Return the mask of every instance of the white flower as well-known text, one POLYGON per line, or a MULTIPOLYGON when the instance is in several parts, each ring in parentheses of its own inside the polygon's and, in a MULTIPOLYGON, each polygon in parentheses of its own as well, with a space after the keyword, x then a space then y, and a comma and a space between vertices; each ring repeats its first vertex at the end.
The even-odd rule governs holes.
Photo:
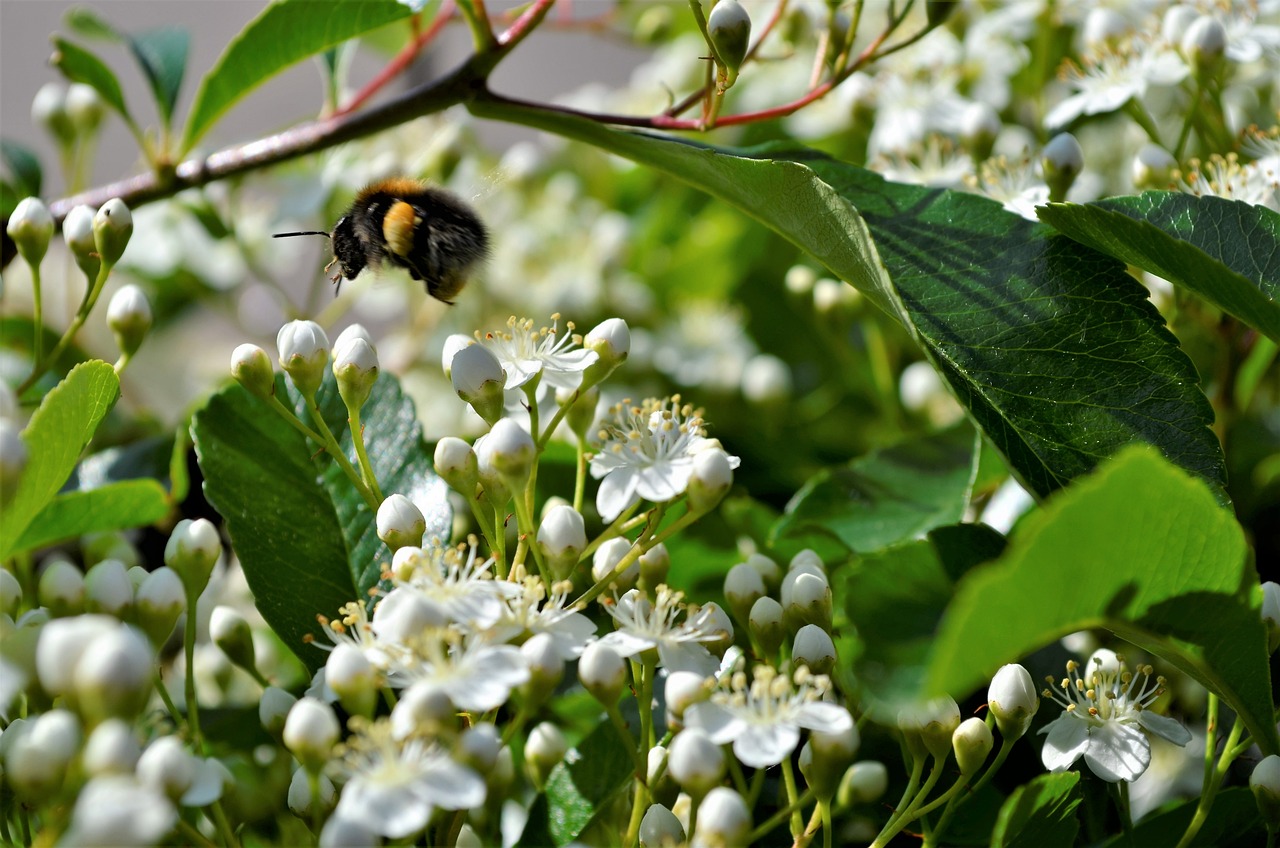
POLYGON ((444 691, 458 708, 479 713, 498 707, 508 700, 511 690, 529 680, 530 673, 525 659, 518 648, 513 646, 488 644, 479 637, 468 637, 454 630, 427 630, 418 638, 410 639, 394 656, 389 672, 392 685, 398 687, 423 682, 444 691))
POLYGON ((966 185, 973 190, 1001 202, 1006 210, 1032 221, 1038 221, 1034 208, 1049 201, 1049 188, 1037 177, 1029 156, 1013 164, 1003 156, 987 160, 982 164, 979 177, 966 181, 966 185))
POLYGON ((407 547, 397 550, 393 558, 392 581, 398 589, 411 591, 445 610, 449 619, 465 629, 481 630, 492 626, 502 614, 504 598, 519 594, 519 588, 506 582, 493 580, 490 570, 494 563, 493 558, 478 562, 476 547, 447 547, 435 543, 423 548, 407 547))
POLYGON ((629 657, 650 649, 657 648, 661 666, 670 671, 693 671, 706 676, 714 674, 719 664, 703 643, 719 641, 724 634, 715 623, 712 609, 689 607, 682 603, 683 594, 660 584, 656 591, 656 600, 652 602, 638 590, 629 591, 616 601, 605 605, 606 611, 614 618, 617 629, 602 638, 601 642, 614 649, 620 656, 629 657))
MULTIPOLYGON (((629 400, 616 405, 602 424, 600 448, 591 460, 591 474, 597 479, 603 478, 597 496, 597 508, 603 520, 612 521, 643 498, 657 503, 672 500, 685 491, 694 466, 694 456, 701 450, 719 446, 718 441, 706 438, 701 413, 687 405, 681 406, 677 395, 667 399, 648 399, 639 407, 630 406, 629 400)), ((740 463, 739 457, 728 456, 730 467, 736 469, 740 463)))
POLYGON ((1141 100, 1150 84, 1172 85, 1181 81, 1190 72, 1185 63, 1173 51, 1136 43, 1121 51, 1106 51, 1086 63, 1085 67, 1069 66, 1065 74, 1068 83, 1075 92, 1052 109, 1045 118, 1046 127, 1057 129, 1084 115, 1104 114, 1119 109, 1132 99, 1141 100))
POLYGON ((73 846, 116 845, 148 845, 158 843, 176 824, 178 816, 177 809, 166 796, 156 789, 141 783, 131 775, 103 775, 91 779, 78 794, 72 816, 71 829, 59 844, 73 846))
POLYGON ((736 671, 727 677, 709 699, 689 706, 683 715, 686 726, 703 728, 716 744, 733 743, 734 754, 743 763, 756 769, 779 764, 792 753, 800 739, 800 727, 832 734, 847 732, 852 725, 852 717, 844 707, 820 700, 831 685, 827 677, 811 674, 805 666, 797 669, 793 676, 763 665, 755 667, 750 684, 744 671, 736 671))
POLYGON ((573 583, 567 581, 554 583, 549 591, 540 577, 526 575, 517 593, 508 594, 499 619, 484 635, 492 642, 506 642, 523 634, 548 634, 558 656, 566 662, 579 657, 586 645, 596 633, 596 626, 589 618, 567 604, 573 583))
POLYGON ((509 318, 507 331, 492 332, 480 337, 480 342, 495 355, 506 373, 505 389, 510 390, 519 388, 541 374, 541 384, 555 388, 574 389, 580 384, 582 371, 597 360, 597 354, 580 348, 581 338, 572 333, 574 326, 571 321, 566 324, 566 334, 560 335, 558 325, 560 315, 552 315, 553 326, 535 329, 532 319, 509 318))
POLYGON ((364 726, 344 743, 339 767, 346 779, 334 818, 358 822, 389 839, 400 839, 422 831, 436 808, 465 809, 477 807, 484 802, 484 782, 475 772, 455 762, 437 745, 418 737, 398 742, 392 735, 389 721, 384 720, 364 726))
POLYGON ((1215 154, 1206 162, 1192 160, 1190 174, 1183 180, 1178 180, 1177 187, 1183 191, 1198 197, 1207 195, 1236 200, 1280 211, 1280 179, 1272 168, 1265 167, 1264 160, 1242 166, 1234 152, 1224 157, 1215 154))
POLYGON ((1105 648, 1094 653, 1087 662, 1084 675, 1079 674, 1080 665, 1073 660, 1067 663, 1068 676, 1042 692, 1064 706, 1064 712, 1039 732, 1048 736, 1042 751, 1042 762, 1052 772, 1063 772, 1082 756, 1093 773, 1109 782, 1133 781, 1147 769, 1151 759, 1151 747, 1144 730, 1181 746, 1191 740, 1191 734, 1176 720, 1156 714, 1147 709, 1164 691, 1164 677, 1156 678, 1153 686, 1147 687, 1153 669, 1148 664, 1131 673, 1121 657, 1105 648))

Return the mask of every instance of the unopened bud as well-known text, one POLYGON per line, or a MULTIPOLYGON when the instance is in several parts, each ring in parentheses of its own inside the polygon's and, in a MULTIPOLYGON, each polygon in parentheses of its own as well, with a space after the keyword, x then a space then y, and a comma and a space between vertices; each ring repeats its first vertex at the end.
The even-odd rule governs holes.
POLYGON ((856 763, 847 770, 841 782, 837 795, 840 806, 847 806, 855 804, 871 804, 877 802, 884 794, 888 786, 888 773, 884 763, 867 760, 856 763))
POLYGON ((963 110, 960 120, 960 139, 966 151, 972 159, 978 162, 985 160, 990 156, 997 138, 1002 128, 1002 123, 997 112, 991 105, 981 102, 973 102, 963 110))
POLYGON ((478 460, 471 446, 457 437, 447 436, 438 441, 434 454, 434 466, 437 473, 451 488, 469 498, 474 496, 478 478, 478 460))
POLYGON ((788 630, 797 631, 806 624, 815 624, 821 628, 830 631, 832 624, 833 606, 831 590, 826 578, 809 572, 800 572, 793 570, 784 578, 781 591, 782 602, 788 630))
POLYGON ((638 558, 639 570, 639 585, 652 589, 666 583, 671 564, 670 553, 663 543, 658 543, 644 553, 638 558))
POLYGON ((541 521, 537 536, 537 543, 555 579, 565 579, 569 577, 586 547, 587 541, 584 521, 581 514, 568 505, 553 506, 541 521))
POLYGON ((45 128, 61 146, 66 147, 74 142, 76 133, 68 112, 66 103, 67 87, 59 82, 49 82, 40 88, 33 99, 31 113, 33 122, 45 128))
POLYGON ((136 733, 128 722, 119 718, 110 718, 97 725, 89 736, 82 754, 83 767, 88 775, 121 774, 132 775, 141 754, 141 748, 136 733))
POLYGON ((1188 26, 1181 40, 1182 52, 1197 78, 1202 80, 1214 77, 1222 67, 1227 43, 1227 33, 1222 23, 1212 16, 1202 15, 1188 26))
POLYGON ((521 689, 533 704, 543 704, 550 696, 564 677, 564 661, 556 647, 554 639, 549 633, 541 632, 531 637, 520 646, 520 651, 531 676, 521 689))
POLYGON ((1280 755, 1267 755, 1254 768, 1249 779, 1249 785, 1261 814, 1269 831, 1273 833, 1280 829, 1280 755))
POLYGON ((729 457, 725 451, 715 448, 700 451, 694 456, 692 470, 688 481, 687 496, 690 511, 694 513, 706 513, 718 505, 732 487, 733 479, 733 469, 737 463, 737 457, 729 457))
POLYGON ((639 842, 642 848, 668 848, 685 844, 685 830, 679 819, 666 807, 660 804, 652 804, 645 813, 639 828, 639 842))
POLYGON ((583 337, 583 349, 595 352, 598 358, 583 373, 583 386, 589 387, 596 386, 605 379, 628 358, 631 344, 629 327, 622 318, 608 318, 596 326, 583 337))
POLYGON ((1134 157, 1131 173, 1134 186, 1140 190, 1154 189, 1159 190, 1168 189, 1173 179, 1174 172, 1177 168, 1177 162, 1170 153, 1158 145, 1147 143, 1142 146, 1134 157))
POLYGON ((732 84, 745 57, 749 46, 751 31, 751 22, 748 12, 735 0, 719 0, 707 18, 707 31, 717 56, 724 65, 728 73, 725 87, 732 84))
POLYGON ((245 618, 234 608, 227 606, 216 606, 210 615, 210 638, 234 664, 252 673, 256 673, 256 661, 251 628, 245 618))
POLYGON ((325 665, 325 682, 338 696, 340 702, 348 714, 371 717, 379 695, 380 677, 377 671, 359 648, 349 643, 341 643, 330 653, 325 665))
MULTIPOLYGON (((617 566, 632 547, 632 543, 626 538, 613 538, 600 545, 593 554, 592 563, 592 577, 597 583, 614 574, 617 566)), ((624 592, 634 587, 639 575, 639 563, 634 561, 621 574, 616 576, 613 585, 617 591, 624 592)))
POLYGON ((14 209, 6 227, 6 231, 16 244, 19 253, 31 268, 38 268, 47 250, 54 228, 53 218, 45 204, 35 197, 27 197, 20 201, 14 209))
POLYGON ((478 344, 470 344, 456 352, 451 362, 450 377, 455 392, 479 414, 490 426, 494 425, 503 417, 505 398, 505 374, 497 357, 485 346, 478 344))
POLYGON ((195 520, 184 519, 177 524, 171 534, 164 552, 165 563, 179 575, 189 598, 197 598, 207 585, 213 569, 221 553, 221 542, 216 529, 209 520, 203 518, 195 520))
POLYGON ((741 624, 749 621, 751 608, 758 599, 766 595, 766 590, 763 578, 757 570, 744 562, 733 566, 726 574, 723 591, 731 612, 741 624))
POLYGON ((280 740, 288 714, 298 699, 293 695, 280 687, 271 686, 264 690, 259 700, 258 713, 260 724, 272 737, 280 740))
POLYGON ((415 504, 405 496, 397 493, 387 496, 378 509, 376 519, 377 535, 393 552, 404 546, 421 546, 426 529, 426 522, 422 513, 415 504))
POLYGON ((134 587, 124 563, 118 560, 108 559, 95 564, 85 576, 86 610, 90 612, 101 612, 123 619, 131 609, 134 599, 134 587))
POLYGON ((318 772, 327 762, 340 735, 341 729, 332 708, 320 700, 310 697, 304 697, 293 706, 288 715, 283 731, 283 743, 305 768, 318 772))
POLYGON ((1042 150, 1040 163, 1044 180, 1050 190, 1050 200, 1061 201, 1065 199, 1070 188, 1083 169, 1084 164, 1083 151, 1079 143, 1071 133, 1060 133, 1052 138, 1042 150))
POLYGON ((85 596, 84 576, 76 565, 60 557, 46 564, 40 574, 37 586, 37 595, 40 605, 48 609, 53 617, 65 617, 79 614, 84 610, 85 596))
POLYGON ((502 478, 504 483, 514 491, 521 489, 531 473, 537 454, 537 448, 529 432, 513 419, 503 418, 495 423, 477 453, 480 466, 491 466, 502 478))
POLYGON ((747 844, 752 826, 751 813, 742 797, 735 790, 725 787, 717 787, 709 791, 699 806, 698 815, 691 844, 695 846, 720 846, 724 848, 747 844))
POLYGON ((983 765, 994 744, 992 732, 981 718, 972 717, 959 724, 952 736, 953 752, 962 775, 970 775, 983 765))
POLYGON ((87 646, 75 666, 74 687, 80 710, 93 721, 101 721, 109 716, 131 720, 145 707, 152 691, 155 670, 153 650, 143 635, 132 627, 121 624, 107 631, 87 646))
POLYGON ((797 631, 793 644, 792 653, 794 661, 808 666, 810 670, 816 674, 830 675, 834 669, 836 660, 836 651, 833 640, 826 630, 814 624, 806 624, 797 631))
POLYGON ((571 431, 581 439, 586 440, 593 431, 596 418, 596 411, 600 396, 598 387, 593 386, 571 390, 557 390, 556 397, 557 403, 563 405, 571 400, 573 396, 578 395, 566 415, 566 421, 571 431))
POLYGON ((27 447, 20 434, 21 429, 17 423, 8 418, 0 418, 0 507, 7 503, 17 491, 28 460, 27 447))
POLYGON ((134 608, 137 622, 154 646, 161 647, 172 632, 178 618, 186 607, 186 598, 181 578, 172 568, 162 567, 147 575, 136 590, 134 608))
POLYGON ((68 86, 65 101, 65 106, 68 117, 74 129, 82 138, 91 136, 96 133, 105 114, 105 104, 94 88, 90 85, 79 83, 73 83, 68 86))
POLYGON ((300 818, 308 820, 314 816, 321 818, 333 809, 336 803, 336 789, 332 781, 325 774, 318 775, 318 792, 313 793, 310 779, 305 769, 299 768, 293 773, 287 793, 287 801, 290 811, 300 818), (318 817, 312 807, 318 794, 322 813, 318 817))
POLYGON ((676 782, 696 800, 701 798, 724 779, 726 765, 722 749, 700 728, 689 727, 679 732, 672 740, 668 748, 668 772, 676 782))
POLYGON ((329 342, 322 328, 313 321, 295 320, 284 325, 276 337, 280 364, 304 398, 311 399, 320 386, 329 357, 329 342))
POLYGON ((99 272, 101 261, 98 255, 94 233, 95 210, 85 204, 73 208, 64 219, 62 229, 64 240, 82 271, 92 284, 99 272))
POLYGON ((786 629, 784 625, 784 611, 781 605, 771 597, 765 596, 756 600, 749 613, 749 631, 764 657, 776 655, 786 635, 786 629))
POLYGON ((1003 737, 1015 741, 1026 733, 1039 706, 1038 692, 1029 672, 1020 664, 1008 664, 1001 667, 994 676, 988 690, 988 706, 1003 737))
POLYGON ((619 654, 609 646, 596 641, 586 646, 578 663, 578 675, 583 687, 597 700, 606 707, 617 702, 626 680, 626 664, 619 654))
POLYGON ((116 264, 124 252, 133 231, 133 223, 130 209, 118 198, 113 198, 99 208, 93 219, 93 230, 96 250, 101 260, 108 265, 116 264))
POLYGON ((668 714, 668 724, 677 729, 683 726, 684 712, 692 705, 706 699, 710 693, 707 678, 697 672, 681 670, 668 672, 664 690, 664 697, 668 714))
POLYGON ((378 357, 371 343, 363 338, 357 336, 349 338, 340 345, 334 348, 333 370, 340 395, 348 409, 360 409, 368 398, 377 379, 379 371, 378 357))
POLYGON ((1267 631, 1269 652, 1273 654, 1280 645, 1280 584, 1270 581, 1262 583, 1263 599, 1261 613, 1263 621, 1267 631))
POLYGON ((117 344, 123 354, 130 356, 137 351, 152 325, 153 317, 150 304, 146 296, 138 286, 129 284, 118 290, 110 300, 107 311, 107 323, 115 336, 117 344))
POLYGON ((541 722, 530 731, 525 748, 526 761, 532 770, 535 784, 542 787, 552 769, 563 760, 568 746, 563 734, 555 724, 548 722, 541 722))

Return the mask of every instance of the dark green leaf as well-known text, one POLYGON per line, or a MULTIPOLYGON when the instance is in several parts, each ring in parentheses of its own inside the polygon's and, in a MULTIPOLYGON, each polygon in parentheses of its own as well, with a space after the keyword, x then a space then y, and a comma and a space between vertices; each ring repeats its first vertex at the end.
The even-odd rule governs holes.
POLYGON ((68 492, 57 496, 36 515, 17 543, 16 550, 32 550, 59 541, 91 533, 108 532, 145 526, 161 519, 168 513, 170 504, 164 490, 156 481, 139 479, 119 482, 90 490, 68 492))
POLYGON ((1087 205, 1053 204, 1037 209, 1040 218, 1078 241, 1162 277, 1193 292, 1278 342, 1280 337, 1280 214, 1261 206, 1211 196, 1197 197, 1179 192, 1147 192, 1139 196, 1118 197, 1087 205))
POLYGON ((34 152, 19 143, 6 139, 0 139, 0 156, 3 160, 11 178, 10 184, 18 195, 18 199, 29 196, 40 197, 42 185, 42 168, 34 152))
POLYGON ((375 28, 413 13, 408 6, 393 0, 372 0, 356 3, 337 0, 279 0, 269 6, 230 43, 214 67, 202 81, 189 115, 182 150, 190 150, 222 114, 241 98, 272 76, 295 63, 375 28))
MULTIPOLYGON (((1248 787, 1238 786, 1224 789, 1215 797, 1207 818, 1196 837, 1189 845, 1193 848, 1248 848, 1265 844, 1266 836, 1256 802, 1248 787)), ((1190 799, 1170 809, 1151 814, 1136 824, 1132 834, 1118 834, 1102 844, 1101 848, 1128 848, 1136 846, 1178 845, 1196 811, 1198 799, 1190 799)))
POLYGON ((119 395, 119 382, 111 364, 95 360, 78 364, 58 386, 49 391, 21 434, 28 456, 18 487, 0 511, 0 561, 22 550, 20 540, 37 516, 62 488, 103 418, 115 403, 119 395))
POLYGON ((1217 505, 1209 489, 1147 449, 1134 447, 1061 494, 1017 529, 1003 558, 972 572, 959 582, 931 650, 927 691, 962 695, 980 686, 997 668, 1074 631, 1100 626, 1168 661, 1222 697, 1237 712, 1266 753, 1280 751, 1272 710, 1265 632, 1259 610, 1247 589, 1258 579, 1247 559, 1243 531, 1230 512, 1217 505))
MULTIPOLYGON (((373 514, 334 462, 259 400, 235 384, 214 395, 193 419, 192 432, 207 498, 222 515, 260 612, 290 648, 313 669, 323 661, 324 653, 303 643, 306 634, 317 634, 316 615, 334 616, 341 605, 366 597, 391 554, 377 538, 373 514)), ((447 539, 452 520, 444 483, 434 475, 412 404, 401 392, 393 376, 381 375, 362 413, 365 418, 365 438, 377 478, 387 494, 398 492, 416 502, 427 518, 428 534, 447 539)), ((354 455, 331 373, 320 391, 319 403, 349 458, 354 455)), ((277 377, 277 396, 292 401, 283 377, 277 377)))
POLYGON ((107 104, 132 125, 134 121, 128 110, 121 87, 114 73, 95 55, 81 47, 60 37, 53 37, 55 51, 51 59, 52 64, 69 80, 86 84, 94 88, 107 104))
POLYGON ((629 750, 621 745, 616 730, 609 721, 604 721, 566 755, 563 761, 554 767, 547 781, 545 792, 537 797, 530 811, 528 820, 518 845, 523 846, 563 846, 575 841, 596 814, 632 777, 633 769, 629 750))
POLYGON ((1080 774, 1073 772, 1041 775, 1013 791, 1002 808, 989 844, 994 848, 1073 848, 1079 827, 1075 811, 1081 800, 1077 787, 1080 774))
POLYGON ((167 126, 171 125, 172 114, 178 97, 185 72, 189 48, 189 33, 182 27, 163 27, 128 36, 128 42, 131 50, 143 70, 153 92, 162 121, 167 126))
POLYGON ((893 184, 877 175, 803 148, 773 145, 738 151, 717 150, 642 133, 616 131, 575 117, 476 99, 468 104, 475 115, 518 122, 586 141, 683 179, 740 208, 801 246, 907 327, 974 420, 1029 490, 1043 498, 1131 442, 1145 442, 1221 490, 1226 479, 1221 448, 1209 427, 1214 413, 1196 384, 1197 374, 1139 285, 1116 260, 1079 245, 1045 225, 1023 220, 989 199, 957 192, 893 184))
POLYGON ((783 538, 816 529, 832 534, 850 549, 861 552, 872 551, 920 535, 937 526, 957 522, 963 517, 974 472, 977 438, 972 428, 965 424, 928 437, 910 440, 854 460, 849 465, 819 472, 794 496, 774 530, 774 536, 783 538))

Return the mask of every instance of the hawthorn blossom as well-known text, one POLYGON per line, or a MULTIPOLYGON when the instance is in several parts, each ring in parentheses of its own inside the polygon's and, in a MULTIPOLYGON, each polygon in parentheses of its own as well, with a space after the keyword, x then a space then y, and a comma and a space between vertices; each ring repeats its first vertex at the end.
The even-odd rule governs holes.
MULTIPOLYGON (((599 435, 601 444, 591 461, 591 476, 602 480, 597 496, 597 508, 603 520, 612 521, 643 498, 657 503, 671 500, 684 493, 694 466, 694 456, 702 450, 720 447, 718 440, 706 438, 701 412, 688 405, 681 406, 679 395, 670 398, 646 400, 640 407, 632 406, 628 399, 616 405, 602 423, 599 435)), ((736 469, 740 463, 739 457, 729 456, 730 467, 736 469)))
POLYGON ((1184 192, 1196 196, 1213 196, 1239 201, 1280 211, 1280 180, 1274 168, 1275 158, 1263 158, 1253 163, 1242 165, 1234 152, 1224 157, 1215 154, 1205 162, 1191 160, 1191 172, 1177 182, 1177 187, 1184 192))
POLYGON ((1063 127, 1081 116, 1104 114, 1120 109, 1131 100, 1142 100, 1150 85, 1175 85, 1189 74, 1189 68, 1174 51, 1132 41, 1124 49, 1105 51, 1087 59, 1084 67, 1069 64, 1063 72, 1064 79, 1074 92, 1051 110, 1045 117, 1045 125, 1053 130, 1063 127))
POLYGON ((1107 649, 1099 649, 1085 664, 1085 674, 1079 674, 1080 664, 1073 660, 1067 663, 1068 676, 1058 681, 1047 678, 1050 685, 1041 694, 1065 707, 1063 713, 1038 732, 1048 735, 1042 751, 1042 762, 1052 772, 1066 771, 1081 755, 1093 773, 1109 782, 1133 781, 1146 770, 1151 761, 1151 745, 1145 733, 1151 733, 1182 747, 1191 740, 1191 734, 1176 720, 1153 713, 1147 708, 1164 693, 1165 678, 1159 677, 1148 687, 1153 669, 1149 664, 1130 672, 1122 657, 1107 649))
POLYGON ((982 164, 979 175, 965 181, 968 188, 1002 203, 1005 209, 1031 221, 1038 221, 1034 207, 1048 203, 1049 189, 1039 177, 1029 156, 1015 163, 1009 161, 1003 155, 988 160, 982 164))
POLYGON ((598 359, 596 352, 581 349, 581 337, 573 333, 573 322, 566 323, 566 334, 560 335, 558 323, 561 316, 553 314, 553 326, 536 328, 532 319, 509 318, 506 330, 477 335, 478 340, 496 356, 506 374, 505 388, 509 391, 519 388, 540 376, 542 384, 553 388, 572 390, 580 385, 583 371, 598 359))
POLYGON ((848 732, 853 724, 851 715, 844 707, 821 700, 832 684, 826 676, 812 674, 807 667, 801 666, 792 674, 764 665, 755 667, 750 682, 745 671, 738 670, 722 679, 719 688, 706 700, 689 706, 684 713, 684 725, 703 729, 717 745, 732 742, 735 756, 743 763, 754 768, 763 768, 778 764, 791 755, 799 741, 801 728, 833 734, 848 732))
POLYGON ((566 662, 579 657, 588 641, 595 635, 596 625, 586 616, 568 604, 568 597, 573 588, 570 581, 557 582, 548 589, 542 578, 526 574, 516 592, 507 597, 499 618, 484 635, 491 641, 506 642, 523 634, 536 635, 544 632, 551 637, 555 652, 566 662))
POLYGON ((661 665, 669 671, 693 671, 706 676, 714 674, 720 663, 702 643, 719 641, 725 635, 716 623, 714 609, 688 606, 683 603, 683 594, 660 584, 653 601, 636 589, 630 590, 614 602, 605 605, 605 609, 615 621, 617 629, 599 640, 623 657, 629 657, 656 647, 661 665))
POLYGON ((492 625, 502 614, 504 598, 519 593, 519 588, 505 581, 494 580, 491 571, 494 558, 478 561, 476 545, 448 547, 435 543, 422 548, 404 547, 395 552, 392 567, 392 582, 397 587, 411 590, 443 608, 451 621, 466 629, 483 629, 492 625))
POLYGON ((453 761, 438 744, 420 737, 398 740, 392 734, 389 720, 367 723, 354 718, 351 723, 357 731, 338 749, 342 757, 334 766, 345 781, 334 818, 356 821, 384 837, 397 840, 419 832, 426 826, 436 808, 455 810, 475 808, 485 801, 484 781, 474 771, 453 761))
POLYGON ((459 709, 480 713, 501 706, 510 696, 512 690, 527 681, 530 675, 526 661, 518 648, 510 645, 492 645, 477 636, 468 636, 453 628, 428 628, 419 635, 405 640, 393 657, 387 676, 394 687, 401 688, 417 683, 427 683, 443 691, 459 709))

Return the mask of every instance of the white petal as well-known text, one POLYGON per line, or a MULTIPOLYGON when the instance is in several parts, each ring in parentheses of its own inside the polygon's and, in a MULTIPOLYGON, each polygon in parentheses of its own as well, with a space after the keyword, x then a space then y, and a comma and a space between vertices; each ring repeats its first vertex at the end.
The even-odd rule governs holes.
POLYGON ((1149 742, 1139 729, 1130 725, 1110 721, 1100 726, 1091 727, 1089 732, 1090 740, 1084 754, 1086 763, 1097 776, 1109 782, 1132 781, 1144 772, 1150 763, 1151 754, 1149 742))
POLYGON ((1046 769, 1052 772, 1065 771, 1084 753, 1089 744, 1088 723, 1065 712, 1039 732, 1048 734, 1042 750, 1042 761, 1046 769))
POLYGON ((795 712, 793 719, 798 726, 808 729, 826 733, 843 733, 851 727, 853 722, 850 713, 844 708, 836 704, 818 701, 804 703, 795 712))
POLYGON ((799 740, 799 730, 796 726, 773 723, 748 725, 744 733, 740 734, 733 744, 734 753, 741 762, 754 768, 762 768, 779 764, 793 752, 799 740))
POLYGON ((715 744, 726 744, 732 741, 747 728, 746 722, 724 707, 709 701, 695 703, 685 709, 684 718, 686 726, 699 728, 706 732, 715 744))
POLYGON ((689 458, 659 463, 639 470, 637 490, 640 496, 655 503, 671 500, 684 492, 692 472, 692 462, 689 458))
POLYGON ((658 643, 658 649, 661 666, 669 671, 693 671, 705 677, 714 675, 720 663, 702 644, 690 642, 677 642, 664 640, 658 643))
POLYGON ((621 657, 629 657, 655 646, 655 642, 651 639, 639 636, 625 631, 615 631, 602 637, 600 641, 618 653, 621 657))
POLYGON ((618 468, 607 475, 601 483, 597 495, 597 509, 603 521, 611 522, 640 499, 636 491, 639 478, 634 468, 618 468))
POLYGON ((1148 731, 1168 741, 1180 746, 1184 746, 1191 741, 1192 736, 1189 732, 1181 723, 1174 719, 1145 711, 1139 713, 1138 722, 1148 731))
POLYGON ((384 837, 399 839, 421 831, 426 825, 432 812, 431 806, 423 802, 412 786, 407 784, 379 785, 368 779, 351 779, 343 789, 334 816, 351 819, 367 826, 384 837))
POLYGON ((542 370, 542 361, 534 359, 518 359, 503 362, 504 370, 508 373, 504 388, 508 390, 515 389, 524 385, 542 370))
POLYGON ((472 770, 443 757, 439 763, 423 775, 420 785, 420 797, 429 804, 452 810, 469 809, 480 806, 485 801, 485 785, 482 779, 472 770))

